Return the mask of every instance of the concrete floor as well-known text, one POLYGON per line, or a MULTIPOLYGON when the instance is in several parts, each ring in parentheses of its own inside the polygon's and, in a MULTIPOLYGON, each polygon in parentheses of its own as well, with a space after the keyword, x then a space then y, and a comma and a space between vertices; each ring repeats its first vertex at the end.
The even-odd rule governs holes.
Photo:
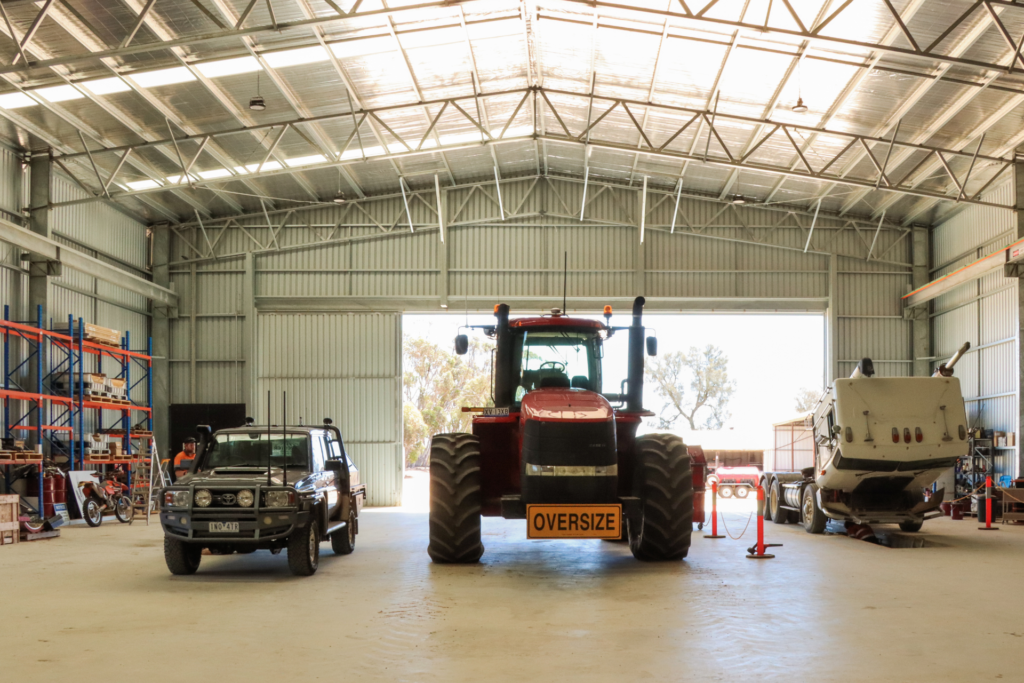
MULTIPOLYGON (((335 557, 325 543, 319 572, 312 578, 290 577, 284 555, 206 557, 195 577, 172 577, 164 567, 160 527, 106 522, 98 530, 74 525, 59 539, 0 548, 0 632, 4 655, 0 680, 16 682, 115 678, 145 681, 500 681, 761 680, 872 681, 1023 680, 1024 593, 1019 586, 1024 555, 1024 526, 980 533, 973 521, 936 520, 925 524, 926 535, 948 546, 898 551, 840 537, 812 537, 796 526, 767 525, 769 541, 785 543, 774 560, 745 560, 755 523, 741 540, 706 540, 697 532, 687 561, 649 565, 635 561, 621 543, 526 541, 523 523, 484 520, 486 553, 480 565, 456 567, 432 565, 425 554, 427 525, 421 496, 406 509, 365 509, 355 554, 335 557)), ((727 519, 733 535, 742 529, 751 502, 728 501, 727 519)))

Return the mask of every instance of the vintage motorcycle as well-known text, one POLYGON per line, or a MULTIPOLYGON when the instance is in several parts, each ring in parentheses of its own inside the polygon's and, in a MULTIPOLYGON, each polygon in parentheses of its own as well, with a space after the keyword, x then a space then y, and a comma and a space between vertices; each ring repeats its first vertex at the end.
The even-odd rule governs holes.
POLYGON ((106 475, 101 472, 91 472, 92 476, 96 478, 97 482, 85 481, 78 483, 84 499, 82 515, 88 525, 92 527, 97 527, 102 523, 104 511, 113 510, 116 517, 122 523, 131 523, 134 510, 129 494, 129 488, 123 480, 124 472, 113 472, 106 475))

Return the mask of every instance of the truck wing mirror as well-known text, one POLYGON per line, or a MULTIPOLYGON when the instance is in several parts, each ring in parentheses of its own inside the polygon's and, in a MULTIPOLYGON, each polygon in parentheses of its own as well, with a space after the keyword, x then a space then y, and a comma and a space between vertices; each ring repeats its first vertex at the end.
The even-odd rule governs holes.
POLYGON ((468 340, 468 336, 464 334, 456 335, 455 342, 455 350, 458 355, 464 355, 467 353, 469 344, 468 340))
POLYGON ((652 356, 657 356, 657 338, 649 335, 646 339, 646 347, 647 355, 652 356))

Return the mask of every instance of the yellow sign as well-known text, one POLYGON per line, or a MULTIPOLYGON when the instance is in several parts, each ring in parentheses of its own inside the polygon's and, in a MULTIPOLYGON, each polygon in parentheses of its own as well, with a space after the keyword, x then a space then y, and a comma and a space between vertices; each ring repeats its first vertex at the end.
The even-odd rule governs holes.
POLYGON ((622 519, 621 504, 563 505, 535 505, 527 505, 528 539, 571 538, 619 539, 622 534, 622 519))

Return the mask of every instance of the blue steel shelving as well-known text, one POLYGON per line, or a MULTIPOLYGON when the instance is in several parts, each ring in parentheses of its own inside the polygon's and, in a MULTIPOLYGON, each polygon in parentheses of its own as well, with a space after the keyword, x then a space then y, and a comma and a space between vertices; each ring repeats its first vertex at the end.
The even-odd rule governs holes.
MULTIPOLYGON (((19 432, 38 432, 41 436, 37 442, 50 458, 65 458, 67 471, 95 467, 127 465, 134 461, 135 441, 145 442, 152 439, 152 339, 148 338, 146 350, 131 350, 130 334, 125 332, 120 348, 86 340, 84 320, 68 316, 68 334, 44 328, 40 307, 33 323, 10 321, 9 307, 5 306, 0 328, 3 335, 4 386, 0 393, 3 400, 4 437, 11 438, 19 432), (109 457, 99 461, 85 453, 87 411, 95 411, 93 425, 97 431, 121 437, 123 455, 117 459, 109 457), (105 367, 117 371, 109 376, 125 380, 127 402, 86 395, 84 377, 89 373, 103 373, 105 367), (141 386, 145 387, 145 403, 131 401, 132 392, 141 386), (140 412, 146 427, 142 434, 134 433, 133 421, 140 412), (24 374, 34 365, 34 386, 25 386, 24 374), (109 426, 105 426, 105 419, 113 412, 118 415, 109 426), (14 401, 26 406, 21 410, 15 410, 14 401), (21 360, 16 365, 12 359, 12 352, 21 360)), ((8 491, 12 482, 10 467, 37 466, 41 511, 43 486, 43 455, 20 453, 0 458, 8 491)))

